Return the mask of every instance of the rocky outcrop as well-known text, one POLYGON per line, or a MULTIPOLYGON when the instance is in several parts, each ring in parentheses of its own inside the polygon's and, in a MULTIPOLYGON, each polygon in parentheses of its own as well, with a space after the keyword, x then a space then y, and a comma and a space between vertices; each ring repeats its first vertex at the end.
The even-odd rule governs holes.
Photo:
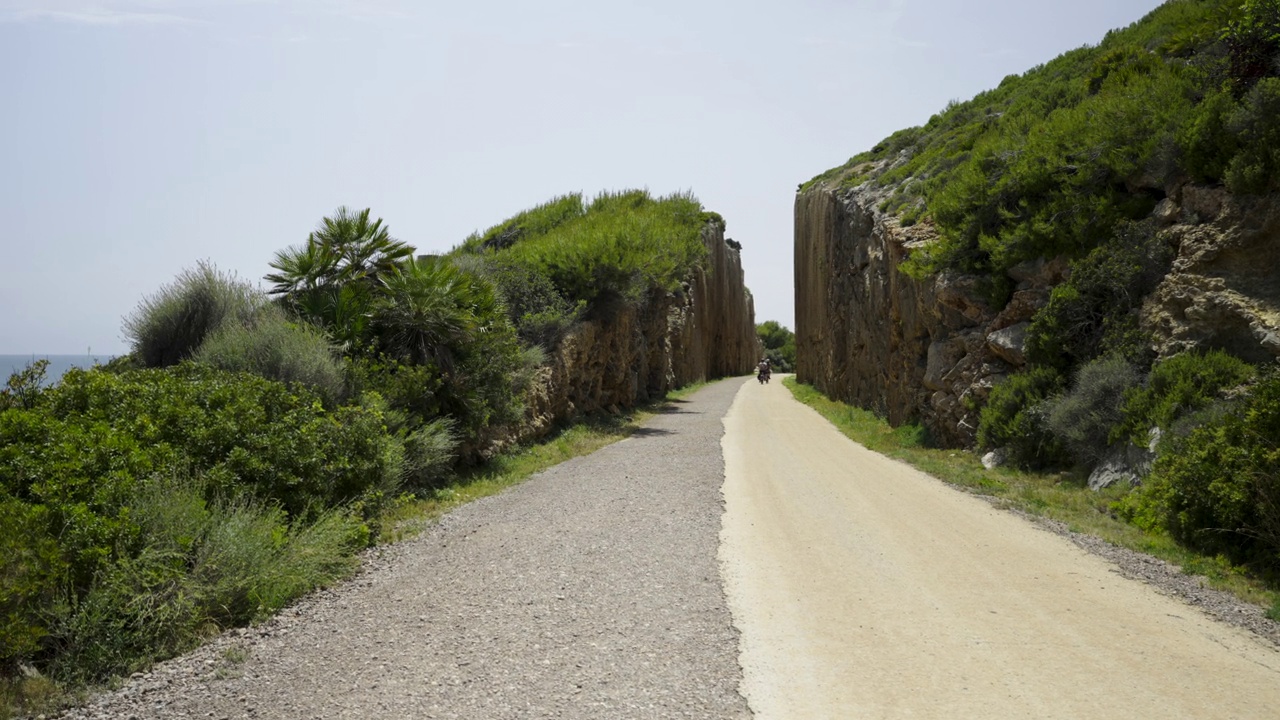
POLYGON ((703 268, 696 269, 677 292, 652 291, 641 304, 625 306, 607 319, 589 320, 578 325, 552 353, 548 364, 540 370, 527 401, 526 423, 519 433, 522 438, 541 436, 559 423, 579 415, 600 412, 619 412, 688 384, 718 377, 750 373, 761 352, 756 334, 753 300, 745 285, 739 250, 726 243, 722 224, 709 223, 702 234, 709 253, 703 268))
MULTIPOLYGON (((797 377, 834 398, 877 411, 894 424, 919 420, 943 445, 968 446, 976 439, 977 414, 991 389, 1024 364, 1026 331, 1035 313, 1047 303, 1053 287, 1069 277, 1069 264, 1064 258, 1040 259, 1013 267, 1008 274, 1018 286, 1004 308, 990 308, 979 291, 982 279, 949 272, 916 280, 902 271, 902 261, 937 237, 928 222, 906 228, 879 207, 893 190, 868 183, 845 189, 836 177, 813 184, 795 198, 795 238, 797 377)), ((1171 187, 1153 214, 1169 242, 1179 248, 1172 270, 1144 303, 1140 319, 1160 357, 1186 350, 1220 348, 1255 363, 1280 358, 1280 216, 1280 199, 1238 200, 1222 190, 1183 184, 1171 187)), ((884 161, 868 172, 884 170, 884 161)))
POLYGON ((886 193, 867 184, 848 190, 833 182, 816 185, 797 196, 795 212, 797 377, 803 382, 814 384, 828 396, 877 411, 894 424, 922 421, 938 441, 954 446, 971 444, 977 427, 976 410, 988 391, 1014 369, 1027 319, 1047 298, 1043 269, 1028 268, 1016 302, 1004 313, 989 308, 978 291, 978 278, 947 273, 917 281, 902 271, 901 265, 912 250, 928 244, 937 236, 928 223, 906 227, 879 209, 886 193))
POLYGON ((1172 226, 1166 231, 1179 250, 1171 271, 1143 305, 1142 327, 1153 336, 1157 352, 1163 357, 1187 350, 1222 349, 1250 362, 1261 363, 1280 358, 1280 197, 1237 199, 1221 189, 1210 189, 1187 185, 1179 189, 1159 208, 1172 226))

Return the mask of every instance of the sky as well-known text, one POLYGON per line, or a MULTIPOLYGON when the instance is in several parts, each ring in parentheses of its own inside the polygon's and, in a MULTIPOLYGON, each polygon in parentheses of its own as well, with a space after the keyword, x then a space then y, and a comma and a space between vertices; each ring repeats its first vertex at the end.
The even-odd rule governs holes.
POLYGON ((792 215, 796 186, 903 128, 923 124, 951 100, 963 100, 1075 47, 1099 42, 1107 30, 1133 23, 1159 4, 1158 0, 578 0, 426 2, 388 0, 0 0, 0 354, 118 354, 129 350, 120 323, 143 300, 202 259, 259 284, 275 251, 303 242, 319 220, 341 205, 372 209, 398 238, 425 252, 440 252, 524 209, 566 193, 645 188, 657 195, 689 190, 727 220, 728 236, 742 243, 746 281, 755 298, 757 319, 793 324, 792 215))

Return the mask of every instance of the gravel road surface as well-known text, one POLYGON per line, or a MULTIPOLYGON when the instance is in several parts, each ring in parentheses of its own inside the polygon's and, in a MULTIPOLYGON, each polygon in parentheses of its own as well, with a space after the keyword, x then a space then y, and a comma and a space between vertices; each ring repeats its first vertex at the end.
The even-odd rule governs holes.
POLYGON ((743 692, 757 718, 1280 718, 1280 654, 1275 645, 1241 629, 1212 620, 1196 608, 1121 575, 1117 567, 1060 536, 853 443, 776 383, 743 386, 725 421, 726 506, 721 553, 729 603, 742 639, 743 692))
POLYGON ((707 387, 657 417, 629 439, 540 474, 514 489, 456 510, 418 538, 386 550, 353 581, 311 597, 263 626, 225 634, 193 654, 169 661, 69 715, 82 718, 750 718, 739 689, 738 640, 723 595, 716 555, 723 503, 722 419, 741 382, 729 381, 707 387))

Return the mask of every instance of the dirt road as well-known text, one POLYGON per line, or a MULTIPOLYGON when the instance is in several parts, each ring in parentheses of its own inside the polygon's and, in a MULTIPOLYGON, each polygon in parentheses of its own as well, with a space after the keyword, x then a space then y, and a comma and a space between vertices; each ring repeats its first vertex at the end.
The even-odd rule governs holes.
POLYGON ((770 385, 744 384, 725 419, 726 506, 720 554, 730 608, 741 635, 742 690, 757 718, 1274 718, 1280 715, 1280 651, 1245 632, 1208 619, 1197 610, 1117 575, 1109 564, 1061 538, 847 440, 815 412, 797 403, 777 379, 770 385))

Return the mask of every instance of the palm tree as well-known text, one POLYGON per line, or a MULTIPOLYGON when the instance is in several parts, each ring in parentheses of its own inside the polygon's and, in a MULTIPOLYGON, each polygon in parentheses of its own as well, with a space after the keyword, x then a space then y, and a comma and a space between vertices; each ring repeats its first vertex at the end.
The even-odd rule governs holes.
POLYGON ((328 249, 337 259, 335 269, 341 281, 369 280, 376 281, 378 276, 393 269, 396 265, 413 257, 414 248, 401 241, 391 238, 388 229, 381 218, 370 222, 370 208, 355 213, 343 205, 337 209, 332 217, 323 218, 317 229, 310 234, 308 242, 318 244, 328 249))
POLYGON ((391 237, 381 218, 370 221, 370 208, 355 212, 344 206, 338 208, 332 216, 323 218, 304 244, 277 252, 270 265, 275 271, 264 278, 273 285, 269 292, 280 297, 282 302, 296 314, 324 328, 334 342, 347 349, 365 336, 375 294, 381 290, 379 278, 395 270, 399 264, 413 259, 414 247, 391 237))
POLYGON ((491 324, 506 316, 493 284, 461 270, 444 258, 424 258, 419 260, 409 259, 381 277, 384 298, 373 314, 373 324, 383 349, 390 354, 410 363, 434 362, 443 369, 452 370, 455 349, 471 341, 477 333, 486 332, 491 324))

